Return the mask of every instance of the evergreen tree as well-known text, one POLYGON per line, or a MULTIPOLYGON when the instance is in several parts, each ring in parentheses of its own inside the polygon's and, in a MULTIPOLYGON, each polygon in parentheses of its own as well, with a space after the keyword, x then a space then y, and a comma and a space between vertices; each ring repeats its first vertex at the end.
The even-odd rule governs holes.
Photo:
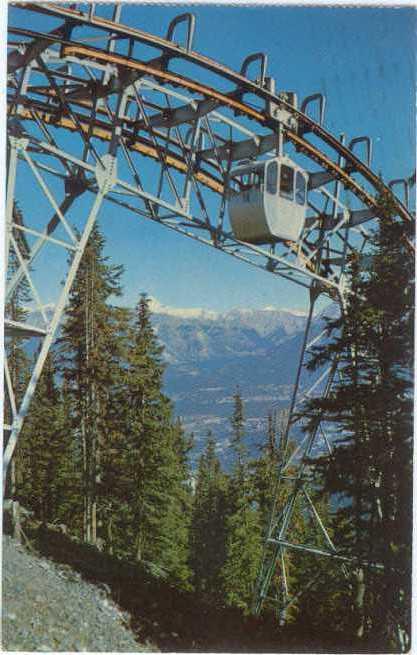
POLYGON ((80 455, 80 445, 78 440, 74 438, 72 411, 72 397, 69 391, 67 382, 62 380, 59 390, 59 422, 60 430, 59 437, 62 442, 59 459, 59 466, 55 482, 56 512, 55 521, 66 525, 71 532, 81 535, 83 502, 82 489, 82 472, 79 465, 81 460, 80 455))
POLYGON ((250 610, 262 552, 261 527, 259 514, 255 501, 252 477, 249 470, 246 444, 244 442, 244 434, 245 428, 243 402, 238 388, 234 396, 234 410, 231 418, 232 436, 231 441, 235 456, 233 468, 229 486, 228 511, 226 522, 226 560, 221 572, 222 587, 225 600, 227 604, 239 607, 246 611, 250 610))
POLYGON ((247 455, 248 457, 247 447, 245 443, 245 423, 243 401, 241 396, 239 387, 238 386, 233 397, 234 405, 233 412, 230 421, 232 432, 231 441, 231 445, 234 452, 235 461, 234 464, 234 471, 237 484, 247 482, 246 478, 247 468, 247 455))
POLYGON ((98 493, 102 491, 102 464, 114 423, 114 415, 112 409, 113 391, 116 386, 123 360, 123 346, 120 332, 126 317, 124 311, 111 306, 110 299, 121 294, 120 278, 123 268, 110 265, 103 253, 105 242, 99 228, 95 225, 88 241, 71 293, 60 340, 62 370, 72 402, 72 416, 74 433, 79 443, 80 463, 83 482, 83 539, 96 544, 98 535, 98 523, 103 524, 103 516, 97 517, 98 493))
POLYGON ((218 596, 220 587, 220 572, 225 560, 225 519, 227 491, 226 479, 215 451, 215 441, 211 432, 208 432, 206 448, 199 460, 193 509, 191 533, 191 565, 194 576, 194 588, 200 592, 205 592, 213 596, 218 596))
POLYGON ((146 561, 185 585, 191 575, 188 565, 189 549, 190 494, 187 455, 189 446, 180 425, 173 421, 171 404, 162 391, 164 366, 162 362, 162 348, 158 342, 152 326, 147 297, 142 295, 138 304, 132 345, 128 355, 125 386, 125 430, 121 447, 122 470, 120 484, 128 510, 129 517, 126 528, 126 538, 131 541, 128 545, 128 553, 139 561, 146 561))
POLYGON ((256 460, 252 464, 256 497, 259 509, 264 534, 266 534, 273 505, 276 500, 278 472, 279 463, 281 462, 281 440, 285 430, 288 413, 284 411, 277 415, 276 413, 268 415, 267 430, 265 442, 260 446, 261 456, 256 460))
POLYGON ((76 474, 71 433, 68 429, 68 419, 65 413, 65 406, 59 389, 56 384, 53 355, 49 353, 33 399, 30 411, 24 425, 18 447, 19 461, 21 465, 17 495, 22 504, 33 511, 35 517, 45 523, 59 522, 67 524, 71 516, 76 489, 76 474))
POLYGON ((325 491, 337 501, 334 520, 338 547, 346 554, 357 559, 356 582, 352 589, 350 626, 359 639, 376 639, 382 648, 404 649, 409 635, 411 545, 412 439, 412 398, 413 289, 414 263, 408 242, 409 228, 394 219, 389 201, 381 198, 379 231, 372 238, 372 249, 367 259, 354 258, 351 264, 351 288, 343 318, 328 322, 328 330, 334 337, 317 351, 310 365, 312 369, 337 356, 341 375, 327 399, 309 401, 310 425, 323 415, 336 424, 341 435, 330 463, 320 461, 318 468, 324 480, 325 491))
POLYGON ((162 538, 161 543, 164 552, 160 558, 160 566, 168 572, 171 579, 185 588, 190 588, 190 582, 192 575, 189 563, 190 553, 190 536, 192 497, 190 483, 190 474, 188 456, 191 446, 191 441, 186 437, 180 421, 173 421, 171 408, 170 428, 168 432, 168 448, 170 452, 170 468, 167 480, 169 481, 167 511, 162 524, 159 529, 162 538))

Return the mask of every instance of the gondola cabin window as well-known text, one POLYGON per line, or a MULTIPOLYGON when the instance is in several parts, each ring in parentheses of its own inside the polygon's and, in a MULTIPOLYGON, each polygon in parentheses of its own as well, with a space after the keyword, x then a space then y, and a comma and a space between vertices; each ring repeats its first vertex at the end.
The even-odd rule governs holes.
POLYGON ((289 166, 282 164, 281 166, 280 189, 280 195, 285 198, 292 200, 294 195, 294 169, 289 166))
POLYGON ((278 165, 276 161, 272 161, 268 166, 267 171, 267 192, 270 194, 275 195, 277 191, 278 169, 278 165))
POLYGON ((304 176, 297 170, 296 177, 296 201, 298 205, 304 206, 306 202, 306 180, 304 176))

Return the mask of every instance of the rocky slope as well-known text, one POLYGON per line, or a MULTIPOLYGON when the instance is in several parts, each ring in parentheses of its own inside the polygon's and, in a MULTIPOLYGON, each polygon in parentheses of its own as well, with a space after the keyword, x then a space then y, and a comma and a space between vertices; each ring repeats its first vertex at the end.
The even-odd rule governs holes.
MULTIPOLYGON (((289 652, 291 637, 281 643, 281 635, 274 613, 265 612, 261 617, 245 616, 240 609, 228 607, 213 598, 195 591, 182 589, 164 576, 156 575, 155 569, 147 563, 132 562, 114 557, 76 539, 54 525, 45 525, 31 518, 27 512, 22 514, 22 527, 25 544, 30 544, 31 553, 8 537, 5 540, 3 554, 3 650, 50 651, 143 652, 148 651, 171 652, 247 652, 252 653, 289 652), (121 625, 129 620, 130 631, 121 625)), ((6 519, 6 532, 11 529, 10 521, 6 519)))
POLYGON ((127 627, 128 615, 120 611, 103 589, 81 580, 81 576, 69 567, 55 564, 49 560, 32 555, 14 540, 7 536, 3 538, 2 560, 3 558, 2 649, 8 651, 88 651, 139 652, 151 650, 148 644, 138 644, 134 635, 127 627))

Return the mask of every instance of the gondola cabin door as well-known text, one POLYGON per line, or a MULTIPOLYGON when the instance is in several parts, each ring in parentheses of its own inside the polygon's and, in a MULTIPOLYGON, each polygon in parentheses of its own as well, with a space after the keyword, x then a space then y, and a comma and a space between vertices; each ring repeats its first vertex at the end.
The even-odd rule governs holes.
POLYGON ((255 244, 272 243, 282 240, 298 241, 305 223, 306 207, 306 194, 308 178, 307 173, 288 158, 284 156, 265 161, 253 163, 236 168, 231 173, 234 186, 230 189, 229 198, 229 216, 234 237, 242 241, 255 244))

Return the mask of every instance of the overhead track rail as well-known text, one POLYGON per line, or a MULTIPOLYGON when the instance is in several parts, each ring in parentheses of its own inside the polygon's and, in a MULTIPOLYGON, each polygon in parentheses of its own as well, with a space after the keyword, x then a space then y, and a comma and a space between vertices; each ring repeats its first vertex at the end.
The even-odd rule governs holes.
MULTIPOLYGON (((279 95, 275 95, 246 77, 207 57, 174 44, 170 41, 98 16, 94 16, 90 19, 85 13, 50 3, 29 3, 15 6, 34 11, 68 19, 73 19, 75 24, 86 25, 126 38, 159 48, 172 59, 179 58, 207 69, 234 83, 239 90, 238 95, 243 91, 254 94, 266 101, 272 102, 294 116, 303 126, 303 130, 307 129, 321 139, 343 157, 348 165, 355 171, 359 173, 379 192, 385 191, 389 193, 389 188, 367 166, 336 138, 308 116, 283 100, 279 95)), ((400 216, 406 220, 412 220, 412 216, 397 198, 393 196, 400 216)), ((246 107, 245 113, 258 120, 272 121, 272 126, 276 121, 246 107)), ((204 94, 204 87, 196 83, 190 83, 189 88, 204 94)), ((106 60, 122 63, 129 68, 129 59, 117 55, 117 60, 106 60)), ((132 67, 139 70, 145 65, 138 62, 130 62, 132 67)), ((39 35, 40 38, 48 38, 47 35, 39 35)), ((81 48, 81 44, 72 47, 81 48)), ((170 81, 176 81, 174 76, 170 81)), ((229 103, 233 101, 230 97, 229 103)), ((82 51, 77 54, 82 55, 82 51)))

